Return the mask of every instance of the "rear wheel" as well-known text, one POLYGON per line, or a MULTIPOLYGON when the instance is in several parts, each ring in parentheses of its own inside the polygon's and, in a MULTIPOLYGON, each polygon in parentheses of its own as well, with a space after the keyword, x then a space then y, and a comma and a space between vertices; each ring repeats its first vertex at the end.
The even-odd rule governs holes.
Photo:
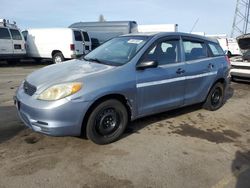
POLYGON ((93 110, 88 119, 86 130, 87 139, 88 138, 92 141, 97 144, 107 144, 116 141, 121 136, 125 129, 127 125, 128 121, 128 115, 126 107, 119 101, 114 99, 110 99, 112 100, 107 100, 101 103, 93 110))
POLYGON ((52 58, 53 63, 58 64, 56 63, 60 63, 64 61, 64 57, 62 53, 60 52, 58 52, 54 54, 52 58))
POLYGON ((224 87, 222 83, 219 82, 215 84, 210 91, 204 104, 203 107, 204 108, 211 111, 214 111, 218 109, 223 105, 224 99, 224 87))

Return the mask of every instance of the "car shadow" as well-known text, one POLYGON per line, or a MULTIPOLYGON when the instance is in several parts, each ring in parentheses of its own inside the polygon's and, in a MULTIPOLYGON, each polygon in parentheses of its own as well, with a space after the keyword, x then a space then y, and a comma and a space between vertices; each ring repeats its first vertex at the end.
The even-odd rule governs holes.
POLYGON ((0 68, 3 67, 27 67, 39 65, 46 66, 44 65, 49 65, 53 62, 47 61, 37 61, 30 59, 32 60, 22 60, 19 62, 9 62, 9 63, 6 61, 0 61, 0 68))
POLYGON ((243 152, 241 151, 237 151, 235 154, 235 158, 232 163, 231 169, 233 174, 237 180, 236 183, 235 188, 250 188, 250 151, 243 152))
MULTIPOLYGON (((129 123, 124 133, 121 138, 122 139, 132 134, 136 133, 138 134, 140 130, 146 127, 159 121, 168 120, 168 119, 177 117, 181 115, 190 113, 191 112, 197 111, 201 109, 202 109, 202 103, 200 103, 198 104, 192 105, 176 109, 168 111, 162 113, 156 114, 141 118, 129 123)), ((229 99, 233 97, 234 93, 234 89, 230 84, 225 94, 224 103, 225 104, 229 99)))
POLYGON ((20 120, 17 114, 15 106, 0 106, 0 112, 1 116, 0 121, 0 144, 9 140, 14 137, 20 132, 26 128, 20 120))
POLYGON ((189 106, 173 110, 164 112, 162 113, 156 114, 141 118, 129 123, 121 139, 136 133, 138 134, 140 130, 146 127, 159 121, 167 120, 181 115, 200 110, 202 107, 202 105, 201 104, 197 104, 195 105, 189 106))
POLYGON ((228 100, 233 97, 235 91, 234 90, 234 89, 230 83, 229 86, 227 89, 226 93, 225 94, 224 103, 228 100))

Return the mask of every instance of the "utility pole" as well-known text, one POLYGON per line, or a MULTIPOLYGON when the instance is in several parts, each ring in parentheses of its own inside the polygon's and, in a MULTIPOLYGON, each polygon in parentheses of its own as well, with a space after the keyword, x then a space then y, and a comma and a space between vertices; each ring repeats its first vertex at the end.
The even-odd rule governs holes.
POLYGON ((250 4, 250 0, 237 0, 237 1, 234 18, 231 34, 231 37, 236 37, 240 35, 242 35, 248 33, 249 25, 249 16, 250 4))

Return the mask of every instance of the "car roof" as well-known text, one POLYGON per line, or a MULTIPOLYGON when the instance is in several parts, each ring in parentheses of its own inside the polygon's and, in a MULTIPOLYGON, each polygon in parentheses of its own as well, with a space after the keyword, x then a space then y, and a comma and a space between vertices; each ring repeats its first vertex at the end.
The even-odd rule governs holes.
POLYGON ((210 38, 203 36, 194 34, 179 32, 149 32, 145 33, 133 33, 125 35, 122 36, 150 36, 159 38, 167 36, 174 36, 174 35, 190 37, 197 39, 203 40, 211 42, 218 43, 218 41, 216 39, 210 38))

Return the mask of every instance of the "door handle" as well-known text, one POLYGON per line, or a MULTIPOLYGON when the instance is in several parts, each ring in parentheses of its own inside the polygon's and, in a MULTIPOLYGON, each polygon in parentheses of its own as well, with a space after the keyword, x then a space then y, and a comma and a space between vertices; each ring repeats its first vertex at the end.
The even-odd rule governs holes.
POLYGON ((211 63, 208 64, 208 69, 213 69, 214 67, 215 66, 211 63))
POLYGON ((178 74, 184 74, 185 72, 185 70, 181 68, 178 68, 176 72, 178 74))

